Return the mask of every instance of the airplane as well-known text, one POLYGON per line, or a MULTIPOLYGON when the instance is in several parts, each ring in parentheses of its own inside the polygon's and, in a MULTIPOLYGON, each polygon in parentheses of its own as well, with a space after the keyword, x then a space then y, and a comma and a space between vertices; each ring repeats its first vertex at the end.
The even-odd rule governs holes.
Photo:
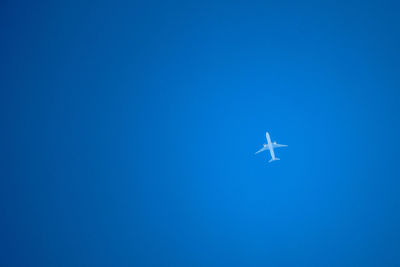
POLYGON ((271 156, 271 160, 269 160, 269 163, 273 161, 280 160, 280 159, 275 157, 274 148, 283 147, 287 147, 287 145, 278 144, 275 142, 271 142, 271 140, 270 136, 268 132, 266 132, 266 138, 268 143, 267 144, 263 144, 263 148, 262 148, 255 153, 256 154, 257 154, 263 151, 268 150, 270 151, 271 156))

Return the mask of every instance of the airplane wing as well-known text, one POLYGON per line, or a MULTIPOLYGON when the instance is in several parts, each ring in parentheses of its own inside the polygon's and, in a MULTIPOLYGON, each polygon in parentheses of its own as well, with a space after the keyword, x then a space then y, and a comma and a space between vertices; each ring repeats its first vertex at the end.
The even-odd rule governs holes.
POLYGON ((262 148, 256 152, 254 153, 257 154, 261 152, 267 150, 265 149, 269 149, 266 147, 264 147, 262 148))
POLYGON ((282 147, 287 147, 287 145, 273 143, 273 148, 282 147))

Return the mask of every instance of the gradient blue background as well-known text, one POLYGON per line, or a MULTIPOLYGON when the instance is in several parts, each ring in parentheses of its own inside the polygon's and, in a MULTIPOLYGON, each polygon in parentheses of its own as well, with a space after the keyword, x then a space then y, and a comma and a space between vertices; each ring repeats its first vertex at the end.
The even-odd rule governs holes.
POLYGON ((1 101, 0 266, 400 266, 400 174, 399 170, 400 98, 400 30, 399 5, 392 1, 262 1, 152 1, 120 2, 79 1, 60 4, 41 1, 3 1, 0 5, 0 97, 1 101), (265 131, 269 131, 273 140, 290 146, 275 151, 282 161, 267 164, 268 154, 253 155, 265 141, 265 131))

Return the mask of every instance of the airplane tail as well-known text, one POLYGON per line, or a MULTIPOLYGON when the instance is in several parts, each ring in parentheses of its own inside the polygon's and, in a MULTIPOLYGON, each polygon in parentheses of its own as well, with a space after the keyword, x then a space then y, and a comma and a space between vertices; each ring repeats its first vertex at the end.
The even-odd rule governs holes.
POLYGON ((273 161, 280 160, 279 158, 276 158, 269 160, 269 163, 273 161))

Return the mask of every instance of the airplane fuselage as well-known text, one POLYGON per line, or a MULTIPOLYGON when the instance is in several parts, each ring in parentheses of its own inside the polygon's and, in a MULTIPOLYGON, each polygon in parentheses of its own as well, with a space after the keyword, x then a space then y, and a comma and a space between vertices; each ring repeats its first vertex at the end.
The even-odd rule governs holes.
POLYGON ((271 155, 272 160, 275 160, 275 155, 272 142, 271 141, 270 136, 268 132, 266 132, 267 145, 271 155))

